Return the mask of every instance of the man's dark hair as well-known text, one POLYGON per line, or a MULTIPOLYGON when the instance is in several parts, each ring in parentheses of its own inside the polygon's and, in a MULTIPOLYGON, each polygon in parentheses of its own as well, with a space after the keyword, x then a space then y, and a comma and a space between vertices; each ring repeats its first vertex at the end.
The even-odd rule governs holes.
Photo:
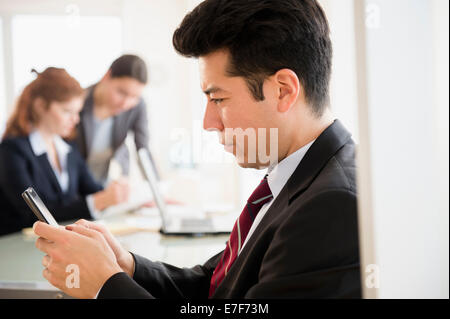
POLYGON ((128 55, 123 55, 115 60, 111 65, 109 70, 112 78, 119 77, 130 77, 144 84, 148 83, 147 82, 147 68, 145 63, 139 56, 134 55, 126 54, 128 55))
POLYGON ((249 88, 254 97, 258 102, 264 100, 263 87, 264 80, 281 69, 286 68, 295 72, 303 86, 307 102, 311 105, 315 114, 320 116, 329 102, 329 83, 331 72, 332 46, 329 35, 329 26, 325 15, 321 7, 316 0, 206 0, 200 4, 191 12, 187 14, 173 36, 173 44, 178 53, 187 57, 201 57, 220 49, 227 49, 230 54, 230 61, 227 70, 228 76, 240 76, 245 78, 249 88))

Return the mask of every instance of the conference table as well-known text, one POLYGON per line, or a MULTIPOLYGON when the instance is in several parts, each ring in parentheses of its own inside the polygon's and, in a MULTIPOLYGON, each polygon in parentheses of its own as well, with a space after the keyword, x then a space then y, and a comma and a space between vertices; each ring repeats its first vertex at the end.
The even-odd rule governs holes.
MULTIPOLYGON (((135 211, 107 216, 98 221, 108 227, 125 249, 155 261, 160 261, 180 267, 189 267, 203 263, 212 256, 224 249, 229 235, 211 235, 196 237, 166 236, 159 233, 160 219, 155 208, 144 208, 135 211)), ((36 238, 31 229, 25 229, 20 232, 0 237, 0 298, 70 298, 48 283, 42 275, 43 267, 41 263, 44 254, 35 247, 36 238)), ((236 217, 232 214, 228 214, 224 217, 224 222, 232 228, 232 221, 236 217)))

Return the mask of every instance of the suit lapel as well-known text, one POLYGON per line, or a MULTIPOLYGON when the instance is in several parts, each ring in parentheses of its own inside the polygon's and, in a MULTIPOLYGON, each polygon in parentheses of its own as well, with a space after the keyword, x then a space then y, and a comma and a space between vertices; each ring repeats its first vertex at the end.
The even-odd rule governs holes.
POLYGON ((45 153, 41 155, 36 157, 37 161, 37 162, 42 170, 44 176, 45 175, 49 179, 56 192, 61 193, 63 192, 58 181, 56 176, 48 160, 47 153, 45 153))
POLYGON ((120 146, 126 137, 128 129, 128 127, 127 123, 130 112, 131 111, 127 111, 119 114, 113 117, 113 128, 112 145, 114 152, 120 146))
POLYGON ((69 187, 67 191, 67 193, 72 194, 76 193, 75 191, 76 187, 75 183, 77 180, 76 175, 76 171, 77 165, 76 160, 74 157, 74 153, 75 152, 71 151, 67 154, 67 167, 69 178, 69 187))
POLYGON ((112 144, 113 150, 116 150, 119 138, 120 133, 119 131, 122 126, 120 123, 121 121, 121 116, 119 115, 117 115, 113 117, 113 129, 112 144))
POLYGON ((94 118, 93 109, 94 105, 93 94, 95 87, 94 85, 90 90, 84 104, 83 110, 81 114, 81 124, 83 129, 84 137, 84 143, 86 148, 85 150, 86 158, 89 154, 91 149, 93 139, 94 131, 94 118))
POLYGON ((259 224, 236 260, 230 269, 227 275, 217 289, 214 296, 222 296, 227 294, 226 287, 231 287, 236 280, 239 280, 239 272, 247 260, 249 253, 262 237, 277 218, 283 218, 282 212, 288 208, 294 197, 299 195, 306 190, 320 171, 326 164, 337 152, 341 148, 351 139, 351 135, 337 119, 317 138, 295 170, 259 224))
POLYGON ((326 164, 345 144, 351 140, 351 135, 344 127, 339 120, 335 120, 316 140, 310 148, 288 181, 284 188, 285 190, 287 186, 287 190, 289 194, 289 204, 295 196, 297 196, 307 189, 312 182, 326 164))

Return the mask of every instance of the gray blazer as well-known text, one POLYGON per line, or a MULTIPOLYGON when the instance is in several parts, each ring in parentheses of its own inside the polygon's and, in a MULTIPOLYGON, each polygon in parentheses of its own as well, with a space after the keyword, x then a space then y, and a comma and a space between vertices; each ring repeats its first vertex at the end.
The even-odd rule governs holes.
MULTIPOLYGON (((148 148, 149 139, 148 124, 146 105, 142 97, 138 104, 133 108, 127 111, 114 116, 113 121, 113 130, 112 145, 115 158, 122 168, 122 172, 127 176, 129 172, 129 152, 124 142, 129 131, 133 132, 136 148, 137 150, 143 147, 148 148)), ((80 152, 85 160, 89 156, 93 139, 94 130, 93 99, 93 93, 95 85, 86 89, 87 93, 83 108, 80 114, 80 121, 77 127, 77 132, 76 141, 80 152)))

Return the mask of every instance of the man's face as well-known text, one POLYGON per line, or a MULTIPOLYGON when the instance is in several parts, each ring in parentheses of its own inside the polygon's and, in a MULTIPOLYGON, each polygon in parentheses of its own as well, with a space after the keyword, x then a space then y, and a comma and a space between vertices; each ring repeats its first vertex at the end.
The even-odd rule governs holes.
POLYGON ((111 108, 111 112, 115 115, 129 110, 137 105, 140 99, 143 90, 145 86, 144 84, 131 77, 121 77, 115 78, 107 77, 103 79, 105 91, 104 98, 105 103, 111 108))
POLYGON ((272 142, 276 143, 276 149, 270 147, 270 127, 278 130, 277 117, 277 106, 276 93, 270 89, 270 84, 265 83, 264 87, 265 101, 255 101, 243 77, 231 77, 226 74, 226 70, 229 55, 227 51, 216 51, 199 59, 201 87, 207 97, 207 102, 203 125, 205 130, 219 131, 220 141, 224 146, 226 151, 232 152, 235 156, 239 165, 243 167, 262 168, 269 165, 268 161, 261 161, 262 157, 257 155, 261 152, 268 155, 270 150, 272 154, 276 152, 275 157, 278 158, 278 138, 273 138, 272 142))

